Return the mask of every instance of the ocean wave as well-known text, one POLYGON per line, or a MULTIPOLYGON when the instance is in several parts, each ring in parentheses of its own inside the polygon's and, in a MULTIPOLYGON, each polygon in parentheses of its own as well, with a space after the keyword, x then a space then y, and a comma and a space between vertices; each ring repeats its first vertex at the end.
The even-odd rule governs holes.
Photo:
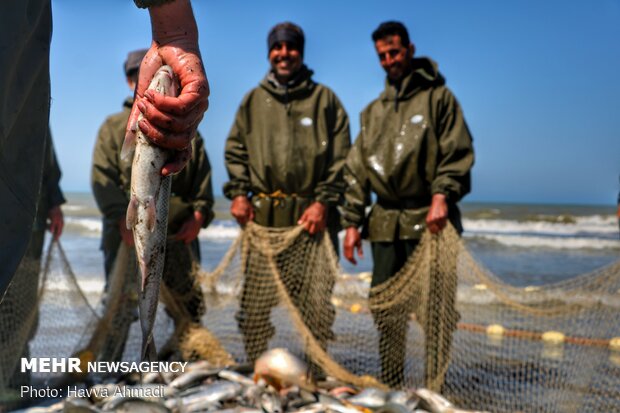
POLYGON ((540 247, 554 249, 576 249, 580 250, 587 249, 597 250, 606 249, 620 249, 620 241, 618 240, 583 237, 535 236, 537 235, 488 234, 467 232, 463 235, 467 238, 477 238, 492 241, 508 247, 533 248, 540 247))
POLYGON ((490 219, 464 219, 463 224, 465 231, 463 236, 467 239, 476 239, 494 242, 508 247, 531 248, 568 249, 588 249, 592 250, 611 249, 620 249, 620 242, 618 238, 618 227, 617 218, 613 216, 593 215, 576 217, 569 222, 551 222, 547 220, 512 220, 490 219))
POLYGON ((65 231, 75 232, 81 235, 88 236, 100 236, 102 229, 102 223, 101 218, 71 217, 66 217, 65 222, 65 231))
POLYGON ((216 220, 204 230, 200 232, 199 238, 206 240, 228 240, 235 239, 238 235, 240 230, 238 225, 236 222, 232 221, 216 220))
POLYGON ((538 234, 557 235, 600 234, 618 234, 618 222, 616 217, 612 216, 605 216, 595 215, 591 216, 576 217, 573 222, 566 223, 562 222, 537 221, 523 220, 525 221, 492 219, 463 219, 463 225, 466 231, 476 233, 493 233, 530 234, 534 233, 538 234))
MULTIPOLYGON (((65 230, 79 234, 83 236, 100 236, 102 229, 102 223, 101 218, 89 217, 66 217, 65 230)), ((239 233, 239 228, 235 221, 221 221, 215 220, 206 230, 202 230, 199 236, 200 239, 211 240, 230 240, 236 238, 239 233)))

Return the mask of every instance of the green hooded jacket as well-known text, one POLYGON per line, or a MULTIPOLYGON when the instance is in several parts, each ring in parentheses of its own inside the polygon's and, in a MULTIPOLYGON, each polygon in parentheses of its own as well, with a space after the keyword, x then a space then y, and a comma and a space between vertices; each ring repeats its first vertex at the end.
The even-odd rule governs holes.
MULTIPOLYGON (((128 207, 131 181, 131 168, 133 157, 122 160, 120 154, 125 134, 125 130, 133 100, 129 97, 124 103, 123 111, 108 117, 100 128, 94 150, 91 174, 91 185, 96 202, 105 219, 115 228, 116 222, 124 216, 128 207)), ((214 200, 211 181, 211 168, 202 137, 198 132, 192 143, 192 158, 183 170, 172 178, 172 184, 168 225, 169 234, 177 232, 184 221, 196 210, 201 212, 205 218, 204 228, 213 220, 213 208, 214 200)), ((106 235, 104 234, 104 248, 106 235)))
POLYGON ((364 226, 364 234, 369 240, 379 242, 391 242, 397 239, 419 239, 425 229, 425 219, 434 193, 446 194, 449 211, 449 219, 458 230, 462 230, 457 202, 470 191, 470 170, 474 162, 474 155, 471 136, 456 98, 445 85, 445 80, 439 72, 435 63, 427 58, 413 59, 413 72, 403 79, 399 88, 387 81, 384 92, 361 112, 361 131, 347 158, 344 175, 347 186, 341 220, 343 227, 364 226), (375 193, 377 200, 366 218, 364 209, 370 204, 370 194, 375 193))
POLYGON ((344 185, 341 174, 345 158, 350 146, 350 136, 348 116, 336 95, 328 88, 311 80, 312 71, 303 66, 297 76, 288 85, 279 85, 271 73, 262 80, 259 86, 250 91, 244 98, 239 108, 225 146, 225 161, 230 179, 224 186, 224 194, 231 199, 239 195, 251 196, 255 212, 255 221, 261 225, 279 227, 295 225, 303 212, 313 201, 319 201, 333 208, 328 216, 336 218, 335 225, 339 224, 334 206, 341 202, 344 185))

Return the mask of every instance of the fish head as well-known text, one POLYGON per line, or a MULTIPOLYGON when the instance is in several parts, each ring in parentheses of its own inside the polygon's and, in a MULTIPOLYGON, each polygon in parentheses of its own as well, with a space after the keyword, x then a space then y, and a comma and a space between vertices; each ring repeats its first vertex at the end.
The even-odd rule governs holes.
POLYGON ((254 379, 256 383, 261 378, 267 383, 277 390, 281 390, 292 385, 296 385, 302 388, 310 389, 314 388, 308 374, 309 370, 307 364, 283 348, 275 348, 264 353, 256 360, 255 364, 254 379))
POLYGON ((154 77, 148 89, 155 89, 159 93, 169 96, 178 96, 179 83, 177 77, 170 66, 164 65, 159 68, 154 77))

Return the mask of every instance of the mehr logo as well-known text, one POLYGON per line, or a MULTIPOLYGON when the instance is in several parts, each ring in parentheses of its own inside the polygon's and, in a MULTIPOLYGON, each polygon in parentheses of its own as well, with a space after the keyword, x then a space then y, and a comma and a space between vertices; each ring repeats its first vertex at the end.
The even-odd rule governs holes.
POLYGON ((25 358, 21 358, 21 372, 32 371, 30 372, 49 373, 82 372, 80 365, 80 358, 58 358, 42 357, 40 358, 35 358, 29 359, 25 358))
POLYGON ((305 127, 309 127, 313 125, 313 120, 309 117, 305 117, 300 120, 300 124, 305 127))

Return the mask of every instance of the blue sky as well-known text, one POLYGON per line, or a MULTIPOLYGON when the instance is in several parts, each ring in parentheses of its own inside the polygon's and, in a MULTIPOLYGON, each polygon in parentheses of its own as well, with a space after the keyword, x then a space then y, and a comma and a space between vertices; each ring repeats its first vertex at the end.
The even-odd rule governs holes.
MULTIPOLYGON (((390 18, 404 22, 419 55, 435 59, 461 105, 473 135, 477 159, 473 172, 473 191, 466 199, 472 201, 597 204, 614 204, 619 190, 620 156, 620 0, 575 1, 531 0, 417 1, 413 0, 373 1, 221 1, 193 0, 193 5, 200 32, 200 45, 211 88, 210 108, 199 128, 206 141, 213 172, 215 193, 219 194, 227 177, 223 162, 224 143, 242 95, 257 84, 267 71, 266 35, 271 26, 286 19, 298 23, 306 33, 305 63, 315 71, 315 79, 333 89, 342 101, 351 119, 353 140, 359 131, 359 112, 382 91, 384 76, 369 36, 379 23, 390 18)), ((51 129, 63 172, 62 186, 65 191, 89 191, 90 162, 97 132, 106 115, 119 111, 124 98, 129 95, 121 66, 128 51, 150 45, 149 12, 136 8, 130 0, 85 1, 52 0, 54 24, 51 61, 52 91, 51 129)))

